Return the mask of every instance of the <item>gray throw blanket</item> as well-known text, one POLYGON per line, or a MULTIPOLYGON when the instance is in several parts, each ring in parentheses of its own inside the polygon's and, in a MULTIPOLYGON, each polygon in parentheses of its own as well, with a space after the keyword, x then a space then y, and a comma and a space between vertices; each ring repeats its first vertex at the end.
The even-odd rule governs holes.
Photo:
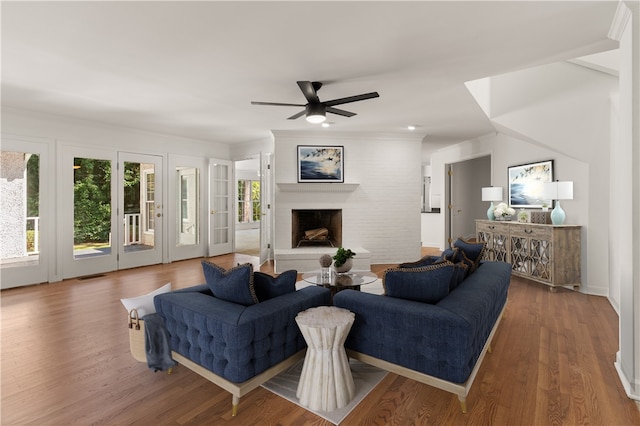
POLYGON ((169 369, 178 364, 171 358, 171 349, 169 343, 169 334, 164 324, 162 318, 156 313, 146 315, 142 318, 145 324, 145 348, 148 367, 155 371, 169 369))

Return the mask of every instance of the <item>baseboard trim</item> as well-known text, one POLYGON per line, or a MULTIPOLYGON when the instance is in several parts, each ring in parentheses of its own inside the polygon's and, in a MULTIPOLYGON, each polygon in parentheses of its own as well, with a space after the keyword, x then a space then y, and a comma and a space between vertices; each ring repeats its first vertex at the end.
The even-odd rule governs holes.
POLYGON ((617 372, 626 394, 631 399, 638 401, 640 401, 640 394, 634 392, 632 389, 640 389, 640 380, 635 380, 635 386, 633 386, 622 370, 620 359, 620 354, 619 350, 616 354, 616 360, 614 363, 617 372))

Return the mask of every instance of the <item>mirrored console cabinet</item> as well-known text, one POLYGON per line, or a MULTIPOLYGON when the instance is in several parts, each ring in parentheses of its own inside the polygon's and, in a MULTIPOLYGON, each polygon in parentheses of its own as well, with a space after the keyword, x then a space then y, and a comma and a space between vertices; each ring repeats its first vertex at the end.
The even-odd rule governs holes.
POLYGON ((581 226, 573 225, 563 225, 557 226, 545 224, 522 223, 505 221, 476 220, 476 234, 478 242, 486 242, 486 248, 482 260, 500 261, 511 263, 513 275, 533 280, 550 286, 553 292, 557 286, 571 286, 577 290, 581 283, 581 226))

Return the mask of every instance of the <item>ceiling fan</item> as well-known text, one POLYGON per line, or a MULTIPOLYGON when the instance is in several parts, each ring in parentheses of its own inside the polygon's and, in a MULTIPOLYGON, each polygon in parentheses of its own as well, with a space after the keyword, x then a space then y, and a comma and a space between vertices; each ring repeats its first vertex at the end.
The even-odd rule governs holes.
POLYGON ((252 105, 290 106, 304 107, 304 110, 288 118, 289 119, 296 119, 306 114, 306 120, 312 123, 321 123, 325 121, 327 112, 347 117, 351 117, 357 114, 355 113, 333 107, 333 106, 379 97, 378 93, 374 92, 353 96, 321 102, 316 92, 322 87, 322 82, 298 81, 297 83, 308 102, 307 104, 276 103, 270 102, 261 102, 251 101, 252 105))

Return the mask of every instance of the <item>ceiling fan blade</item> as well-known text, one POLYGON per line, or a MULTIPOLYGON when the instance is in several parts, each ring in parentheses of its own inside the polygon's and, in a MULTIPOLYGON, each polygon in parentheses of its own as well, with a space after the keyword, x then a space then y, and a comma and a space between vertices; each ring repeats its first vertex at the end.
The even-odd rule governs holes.
POLYGON ((304 110, 288 118, 289 119, 291 120, 296 119, 306 114, 306 110, 304 110))
POLYGON ((254 105, 259 105, 278 106, 288 106, 305 107, 305 105, 303 104, 298 104, 282 103, 264 102, 260 102, 252 101, 251 104, 254 105))
POLYGON ((351 112, 340 109, 335 108, 331 107, 327 107, 326 110, 326 112, 328 112, 339 115, 347 117, 351 117, 356 115, 356 113, 351 112))
POLYGON ((369 93, 353 96, 338 99, 330 100, 332 101, 322 102, 328 107, 348 103, 365 100, 379 97, 379 94, 376 92, 369 93))
POLYGON ((316 87, 320 88, 318 87, 321 85, 315 86, 313 82, 307 81, 298 81, 297 83, 301 90, 303 94, 309 103, 319 103, 320 101, 317 94, 316 87))

